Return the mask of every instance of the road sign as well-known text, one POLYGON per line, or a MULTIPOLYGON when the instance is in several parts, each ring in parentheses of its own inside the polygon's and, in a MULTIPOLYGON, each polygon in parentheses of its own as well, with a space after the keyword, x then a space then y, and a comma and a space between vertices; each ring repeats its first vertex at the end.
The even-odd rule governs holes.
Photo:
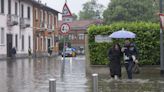
POLYGON ((72 15, 66 3, 65 3, 63 7, 62 13, 62 17, 65 17, 72 16, 72 15))
POLYGON ((65 34, 69 32, 70 31, 70 27, 69 24, 65 23, 62 24, 60 29, 63 34, 65 34))

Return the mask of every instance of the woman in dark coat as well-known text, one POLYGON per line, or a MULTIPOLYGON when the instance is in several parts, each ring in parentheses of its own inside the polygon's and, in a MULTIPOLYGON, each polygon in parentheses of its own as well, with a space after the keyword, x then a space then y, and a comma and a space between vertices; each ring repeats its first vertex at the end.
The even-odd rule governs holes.
POLYGON ((121 59, 122 55, 121 48, 119 44, 114 44, 112 48, 110 49, 108 53, 110 64, 109 63, 110 70, 110 74, 112 78, 120 77, 119 78, 121 77, 121 59))

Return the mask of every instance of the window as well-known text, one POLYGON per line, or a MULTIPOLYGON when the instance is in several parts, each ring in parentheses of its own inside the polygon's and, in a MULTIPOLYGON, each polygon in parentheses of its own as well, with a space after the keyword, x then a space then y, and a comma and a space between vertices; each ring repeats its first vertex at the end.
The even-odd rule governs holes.
POLYGON ((35 19, 38 20, 38 13, 36 8, 35 11, 35 19))
POLYGON ((43 11, 41 9, 40 14, 40 19, 42 23, 43 20, 43 11))
POLYGON ((31 48, 31 36, 28 37, 29 45, 30 50, 31 48))
POLYGON ((47 22, 47 19, 46 12, 44 12, 44 21, 47 22))
POLYGON ((22 3, 21 8, 21 17, 24 18, 24 5, 22 3))
POLYGON ((22 52, 24 49, 24 35, 22 35, 22 52))
POLYGON ((8 14, 11 14, 11 0, 8 0, 8 14))
POLYGON ((49 24, 51 24, 51 15, 49 15, 49 24))
POLYGON ((0 37, 1 35, 0 40, 0 44, 3 45, 4 43, 5 36, 4 29, 5 28, 1 28, 0 33, 0 37))
POLYGON ((18 35, 16 33, 15 38, 15 46, 17 50, 18 47, 18 35))
POLYGON ((18 4, 19 3, 15 2, 15 15, 18 15, 18 4))
POLYGON ((69 34, 69 40, 74 40, 74 35, 73 34, 69 34))
POLYGON ((41 49, 43 52, 43 38, 41 38, 41 49))
POLYGON ((38 40, 38 36, 36 39, 36 51, 38 51, 38 45, 39 41, 38 40))
POLYGON ((54 16, 52 14, 52 23, 54 26, 54 16))
POLYGON ((84 40, 84 34, 79 34, 79 40, 84 40))
POLYGON ((27 12, 28 10, 27 15, 29 20, 30 18, 31 13, 30 13, 31 11, 30 7, 27 7, 27 12))
POLYGON ((3 13, 4 13, 4 0, 0 0, 0 8, 1 8, 0 12, 3 13))

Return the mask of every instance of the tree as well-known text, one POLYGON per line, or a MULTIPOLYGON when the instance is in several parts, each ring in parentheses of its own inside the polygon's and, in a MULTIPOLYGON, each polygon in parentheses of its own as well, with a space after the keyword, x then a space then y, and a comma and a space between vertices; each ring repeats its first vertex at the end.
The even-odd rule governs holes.
POLYGON ((104 11, 103 15, 105 22, 105 23, 109 24, 114 22, 125 21, 129 22, 130 21, 146 21, 155 22, 157 21, 159 17, 157 16, 158 10, 158 2, 154 2, 154 0, 122 0, 124 1, 120 0, 111 0, 111 1, 108 6, 108 8, 104 11))
POLYGON ((92 0, 90 1, 89 1, 83 4, 83 10, 79 12, 79 15, 80 19, 93 19, 100 18, 102 12, 104 7, 102 4, 98 4, 97 1, 98 0, 92 0))
POLYGON ((78 16, 74 13, 72 14, 73 20, 77 20, 78 18, 78 16))

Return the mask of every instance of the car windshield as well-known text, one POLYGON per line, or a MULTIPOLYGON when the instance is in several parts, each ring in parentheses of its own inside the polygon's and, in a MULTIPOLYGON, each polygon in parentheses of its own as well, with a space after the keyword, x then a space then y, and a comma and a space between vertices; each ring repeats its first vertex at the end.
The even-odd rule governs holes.
POLYGON ((66 53, 72 53, 72 49, 70 48, 66 48, 66 53))
POLYGON ((72 48, 66 48, 66 51, 72 51, 72 48))

